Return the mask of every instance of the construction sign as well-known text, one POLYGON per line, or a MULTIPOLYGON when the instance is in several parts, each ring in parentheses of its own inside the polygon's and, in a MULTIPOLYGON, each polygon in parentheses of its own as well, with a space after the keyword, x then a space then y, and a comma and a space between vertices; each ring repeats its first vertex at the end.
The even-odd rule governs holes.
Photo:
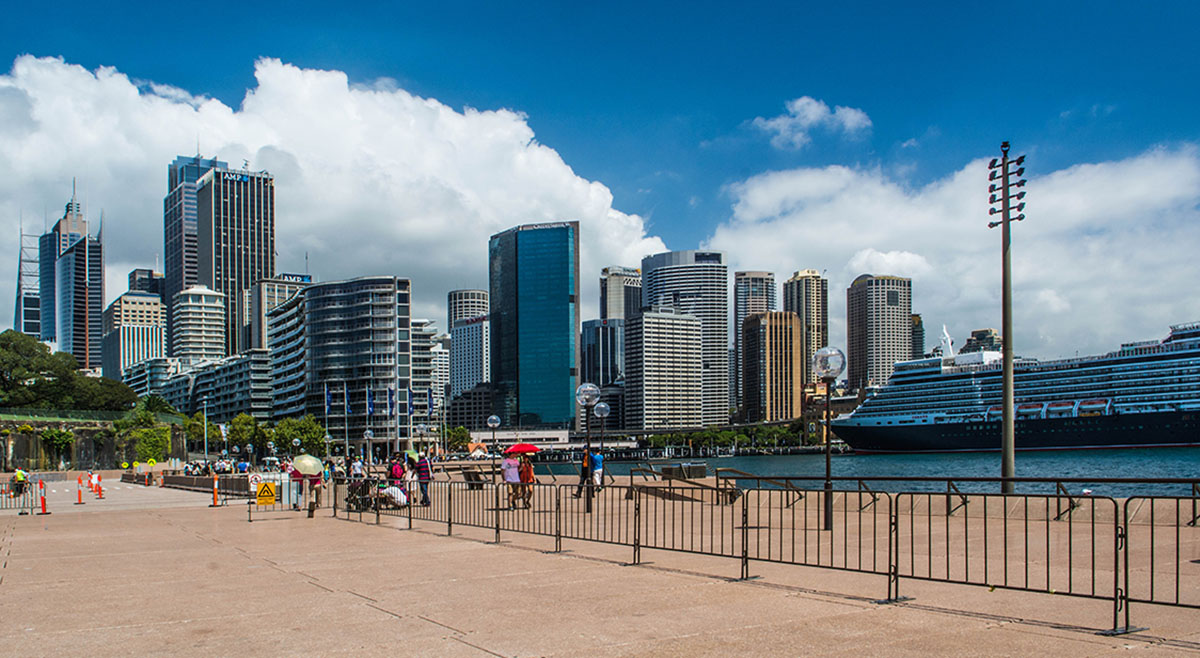
POLYGON ((256 504, 260 506, 269 506, 276 504, 276 492, 275 483, 271 482, 262 482, 257 485, 256 492, 256 504))

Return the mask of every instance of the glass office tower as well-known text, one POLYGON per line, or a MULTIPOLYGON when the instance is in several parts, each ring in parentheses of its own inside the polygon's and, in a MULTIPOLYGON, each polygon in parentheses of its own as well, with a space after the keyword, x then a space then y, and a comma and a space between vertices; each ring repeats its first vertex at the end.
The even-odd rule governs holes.
POLYGON ((489 243, 489 268, 492 377, 496 392, 494 407, 504 427, 568 428, 575 417, 574 389, 578 383, 579 287, 579 223, 573 221, 519 226, 492 236, 489 243))

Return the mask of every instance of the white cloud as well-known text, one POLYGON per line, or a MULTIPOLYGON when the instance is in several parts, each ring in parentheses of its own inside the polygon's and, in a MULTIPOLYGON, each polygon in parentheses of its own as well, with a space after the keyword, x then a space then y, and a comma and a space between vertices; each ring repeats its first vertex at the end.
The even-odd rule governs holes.
MULTIPOLYGON (((1169 324, 1200 320, 1200 296, 1188 282, 1200 280, 1200 260, 1194 257, 1200 237, 1200 155, 1193 146, 1157 148, 1124 160, 1085 164, 1043 174, 1031 160, 1025 221, 1013 224, 1014 346, 1019 354, 1042 358, 1101 353, 1117 348, 1121 342, 1163 337, 1169 324)), ((929 344, 936 342, 932 328, 946 324, 959 345, 973 328, 1000 327, 1000 229, 988 230, 986 161, 980 160, 923 187, 912 187, 879 169, 852 169, 836 166, 768 172, 730 186, 732 217, 715 231, 705 247, 727 251, 732 268, 775 271, 781 283, 796 269, 828 270, 832 341, 845 346, 845 289, 859 273, 896 274, 913 278, 913 310, 924 316, 929 344)))
MULTIPOLYGON (((581 221, 581 280, 585 317, 595 316, 596 271, 608 264, 637 265, 643 255, 665 249, 661 239, 647 235, 642 217, 614 210, 609 188, 577 176, 552 148, 538 143, 523 114, 507 109, 457 111, 433 99, 414 96, 389 79, 353 85, 343 72, 303 69, 268 58, 255 63, 256 83, 237 109, 164 83, 136 82, 110 67, 89 71, 57 59, 22 56, 0 82, 0 229, 11 242, 0 254, 0 271, 16 273, 17 216, 40 228, 44 207, 52 223, 69 197, 72 177, 77 177, 91 219, 105 211, 107 301, 124 290, 127 270, 162 262, 162 198, 166 192, 166 165, 178 155, 193 153, 198 141, 204 155, 273 172, 277 186, 276 240, 279 271, 302 270, 308 252, 312 273, 321 280, 384 273, 413 277, 417 313, 444 323, 445 293, 452 288, 487 287, 487 239, 493 233, 521 223, 567 220, 581 221)), ((0 276, 0 299, 12 299, 14 280, 0 276)))
POLYGON ((781 149, 800 149, 811 142, 811 132, 815 129, 820 128, 832 132, 841 132, 852 138, 869 131, 872 125, 871 120, 865 112, 856 108, 836 106, 832 111, 826 103, 808 96, 803 96, 786 103, 787 114, 767 119, 760 116, 752 121, 754 126, 771 134, 771 145, 781 149))

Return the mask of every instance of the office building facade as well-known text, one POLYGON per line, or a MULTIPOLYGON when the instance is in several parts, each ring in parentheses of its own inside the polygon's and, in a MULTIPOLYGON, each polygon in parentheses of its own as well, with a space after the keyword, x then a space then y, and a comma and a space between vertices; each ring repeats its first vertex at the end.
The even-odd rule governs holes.
POLYGON ((70 246, 88 234, 88 227, 80 205, 77 201, 73 189, 71 199, 66 205, 63 216, 54 224, 53 228, 38 239, 39 308, 40 312, 39 324, 41 341, 57 341, 57 316, 59 305, 57 290, 57 274, 56 263, 60 255, 70 246))
POLYGON ((794 313, 773 311, 753 314, 743 322, 742 379, 745 384, 745 421, 750 422, 769 422, 797 418, 802 415, 803 392, 802 375, 803 331, 799 316, 794 313))
POLYGON ((580 343, 581 347, 581 361, 582 381, 590 382, 602 387, 624 379, 625 351, 625 319, 602 319, 585 321, 582 326, 580 343))
POLYGON ((82 369, 99 369, 102 364, 104 265, 103 248, 99 240, 86 234, 68 247, 55 262, 56 327, 55 334, 59 350, 73 355, 82 369))
POLYGON ((777 311, 777 292, 774 273, 762 271, 739 271, 734 273, 733 319, 733 359, 731 363, 731 376, 730 407, 739 410, 743 410, 744 394, 744 385, 742 379, 743 366, 741 359, 743 348, 742 326, 747 318, 753 314, 777 311))
POLYGON ((255 282, 274 277, 275 271, 274 228, 274 179, 269 173, 213 168, 202 174, 196 184, 197 234, 197 281, 223 294, 226 307, 225 355, 233 355, 250 348, 241 329, 250 322, 242 303, 244 291, 249 290, 255 282))
POLYGON ((802 329, 802 351, 801 355, 803 371, 801 378, 802 385, 814 384, 816 380, 812 372, 812 356, 821 348, 829 345, 828 318, 828 281, 815 269, 797 270, 783 285, 783 311, 795 313, 799 317, 802 329))
POLYGON ((103 340, 102 355, 103 377, 123 382, 123 372, 135 363, 152 359, 164 358, 166 354, 166 335, 165 308, 157 294, 134 290, 130 290, 113 301, 103 313, 103 340))
POLYGON ((863 274, 856 278, 847 290, 847 337, 848 385, 853 391, 870 385, 879 386, 885 384, 892 373, 895 362, 909 360, 912 354, 911 280, 904 277, 863 274))
POLYGON ((164 278, 163 274, 148 268, 136 268, 128 273, 128 291, 135 291, 144 292, 157 295, 162 298, 165 293, 164 278))
POLYGON ((924 357, 925 353, 925 331, 921 314, 912 314, 911 318, 912 332, 912 342, 911 359, 920 359, 924 357))
POLYGON ((202 285, 197 285, 176 294, 172 306, 173 333, 171 337, 172 354, 177 358, 199 361, 220 359, 225 356, 226 306, 223 294, 202 285))
POLYGON ((167 308, 169 349, 173 349, 173 317, 172 306, 175 295, 184 290, 195 286, 198 282, 197 185, 202 175, 215 168, 226 169, 228 164, 214 158, 208 159, 197 156, 179 156, 167 167, 167 193, 163 199, 164 257, 164 271, 162 297, 167 308))
MULTIPOLYGON (((698 318, 701 324, 702 352, 702 424, 707 425, 721 425, 729 422, 729 332, 728 271, 722 252, 700 251, 675 251, 648 256, 642 260, 643 306, 669 306, 685 314, 698 318)), ((627 350, 635 349, 627 337, 627 350)))
POLYGON ((644 307, 637 317, 627 320, 626 331, 627 356, 624 395, 624 427, 631 430, 693 428, 703 425, 703 321, 693 316, 684 314, 673 307, 644 307))
POLYGON ((602 268, 600 279, 600 320, 609 319, 614 320, 630 318, 640 312, 642 304, 642 286, 641 273, 639 269, 617 266, 602 268))
POLYGON ((492 374, 495 410, 505 428, 570 428, 575 418, 575 389, 578 383, 579 346, 579 222, 573 221, 519 226, 492 236, 489 242, 489 284, 492 374))
POLYGON ((487 315, 458 320, 453 328, 450 350, 450 372, 451 400, 481 383, 490 382, 490 323, 487 315))

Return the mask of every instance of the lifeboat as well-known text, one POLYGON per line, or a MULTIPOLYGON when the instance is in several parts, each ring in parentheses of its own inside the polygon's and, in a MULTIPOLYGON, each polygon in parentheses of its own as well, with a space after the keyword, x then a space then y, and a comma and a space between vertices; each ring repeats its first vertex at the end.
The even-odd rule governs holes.
POLYGON ((1003 411, 1003 406, 999 405, 995 405, 988 408, 986 415, 986 419, 998 418, 1002 417, 1003 411))
POLYGON ((1101 415, 1107 412, 1111 404, 1110 399, 1090 399, 1080 402, 1079 407, 1079 415, 1084 416, 1088 416, 1101 415))
POLYGON ((1018 416, 1036 416, 1040 415, 1045 407, 1045 403, 1024 403, 1016 407, 1016 412, 1018 416))
POLYGON ((1058 415, 1056 416, 1067 415, 1073 413, 1076 403, 1073 401, 1057 401, 1050 403, 1047 407, 1047 415, 1058 415))

